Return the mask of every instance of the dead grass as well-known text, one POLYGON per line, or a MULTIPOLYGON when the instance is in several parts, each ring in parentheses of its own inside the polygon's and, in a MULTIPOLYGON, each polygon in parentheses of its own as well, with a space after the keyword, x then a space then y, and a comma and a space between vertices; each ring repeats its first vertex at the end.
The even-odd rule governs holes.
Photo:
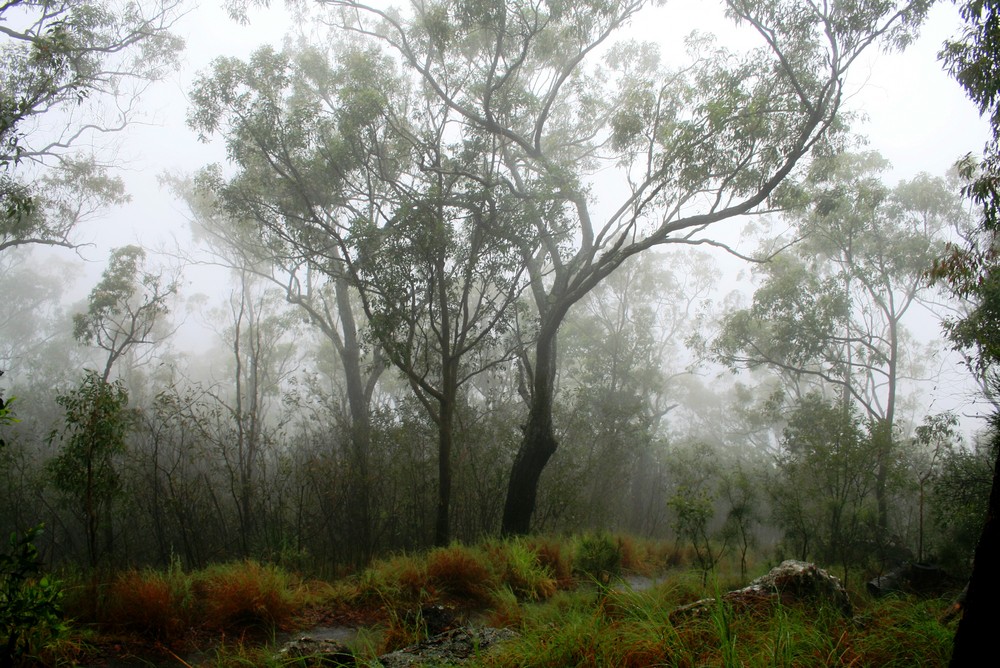
POLYGON ((171 641, 180 637, 194 622, 193 598, 190 579, 182 571, 171 569, 164 572, 130 570, 118 575, 107 589, 105 608, 105 622, 113 627, 129 630, 162 641, 171 641))
POLYGON ((557 588, 567 588, 574 585, 572 560, 569 554, 569 549, 564 547, 564 543, 552 537, 532 537, 525 540, 525 545, 536 554, 539 566, 547 571, 556 582, 557 588))
POLYGON ((481 605, 490 600, 490 593, 498 583, 484 552, 457 544, 444 548, 437 548, 428 554, 426 564, 428 580, 439 591, 449 598, 481 605))
POLYGON ((227 630, 248 630, 289 629, 294 613, 304 604, 298 579, 277 567, 248 560, 212 567, 199 574, 194 585, 199 601, 203 625, 208 628, 227 630))

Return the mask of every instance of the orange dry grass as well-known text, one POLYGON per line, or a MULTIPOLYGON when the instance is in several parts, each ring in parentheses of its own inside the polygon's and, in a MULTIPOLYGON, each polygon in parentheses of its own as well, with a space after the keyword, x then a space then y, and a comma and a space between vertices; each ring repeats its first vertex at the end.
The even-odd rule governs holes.
POLYGON ((621 561, 621 567, 625 570, 633 573, 646 574, 650 571, 648 552, 645 545, 640 545, 633 536, 625 535, 620 535, 617 538, 621 561))
POLYGON ((396 581, 401 591, 405 592, 411 599, 416 600, 421 596, 423 592, 427 587, 427 572, 420 565, 410 560, 408 563, 400 564, 401 567, 395 572, 396 581))
POLYGON ((548 570, 556 581, 558 588, 568 588, 574 584, 571 559, 564 554, 562 544, 556 539, 539 537, 528 540, 528 547, 536 553, 540 567, 548 570))
POLYGON ((668 652, 664 642, 658 639, 652 638, 648 639, 637 640, 627 647, 623 647, 620 659, 620 665, 624 668, 646 668, 650 666, 665 665, 664 659, 668 652))
POLYGON ((170 573, 164 574, 151 571, 142 572, 131 570, 119 575, 107 591, 106 607, 107 623, 163 640, 173 640, 187 629, 191 622, 189 593, 183 573, 172 578, 170 573))
POLYGON ((470 600, 483 603, 489 600, 491 587, 495 579, 483 556, 464 546, 455 545, 447 548, 438 548, 429 554, 427 560, 427 572, 429 581, 444 593, 456 598, 470 600))
POLYGON ((206 626, 224 629, 287 628, 298 606, 295 594, 298 589, 298 583, 280 569, 248 560, 209 569, 197 585, 199 596, 202 600, 206 626))

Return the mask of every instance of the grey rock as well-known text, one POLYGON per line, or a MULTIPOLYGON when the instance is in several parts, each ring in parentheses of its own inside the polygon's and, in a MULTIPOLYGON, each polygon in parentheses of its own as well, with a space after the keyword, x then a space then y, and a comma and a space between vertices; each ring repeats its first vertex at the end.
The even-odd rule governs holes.
POLYGON ((486 650, 497 643, 517 637, 517 633, 510 629, 460 627, 446 631, 420 643, 380 656, 379 661, 386 668, 406 668, 412 666, 419 666, 449 664, 460 664, 486 650))
POLYGON ((793 560, 786 560, 763 576, 754 580, 741 592, 772 593, 777 594, 784 603, 807 601, 829 604, 849 618, 853 615, 852 606, 847 592, 838 578, 811 563, 793 560))
MULTIPOLYGON (((811 563, 792 560, 786 560, 763 576, 752 581, 747 587, 724 594, 721 598, 736 611, 740 611, 776 603, 789 604, 806 602, 830 605, 847 617, 851 617, 853 612, 849 597, 839 579, 811 563)), ((717 599, 707 598, 678 608, 670 613, 671 621, 678 621, 711 613, 717 605, 717 599)))
POLYGON ((275 660, 285 665, 351 667, 357 665, 351 650, 344 644, 335 640, 324 638, 314 638, 307 635, 303 635, 286 643, 275 656, 275 660))

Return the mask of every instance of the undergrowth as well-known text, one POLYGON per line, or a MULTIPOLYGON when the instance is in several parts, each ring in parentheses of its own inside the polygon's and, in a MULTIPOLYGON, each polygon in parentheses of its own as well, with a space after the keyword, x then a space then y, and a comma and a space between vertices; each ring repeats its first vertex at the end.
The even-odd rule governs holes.
POLYGON ((102 588, 98 619, 77 619, 79 626, 97 629, 48 648, 54 663, 84 662, 113 642, 108 634, 125 634, 145 639, 178 659, 185 649, 208 646, 199 665, 224 666, 279 665, 274 658, 279 631, 341 624, 365 629, 352 645, 361 666, 384 653, 425 639, 433 633, 426 614, 452 614, 455 625, 474 623, 514 629, 520 635, 467 663, 472 667, 657 666, 791 667, 808 666, 946 666, 955 625, 938 621, 950 601, 895 598, 874 601, 863 594, 853 595, 856 613, 850 620, 835 610, 809 605, 770 605, 738 610, 725 603, 710 605, 704 615, 672 616, 677 608, 745 584, 731 574, 719 575, 706 588, 701 571, 685 567, 685 554, 665 545, 623 537, 597 534, 570 539, 536 537, 488 541, 470 546, 457 544, 420 554, 399 555, 378 561, 359 574, 330 583, 305 582, 283 568, 251 561, 234 562, 187 573, 177 563, 165 570, 131 570, 119 574, 102 588), (637 591, 625 585, 620 576, 640 577, 647 588, 637 591))

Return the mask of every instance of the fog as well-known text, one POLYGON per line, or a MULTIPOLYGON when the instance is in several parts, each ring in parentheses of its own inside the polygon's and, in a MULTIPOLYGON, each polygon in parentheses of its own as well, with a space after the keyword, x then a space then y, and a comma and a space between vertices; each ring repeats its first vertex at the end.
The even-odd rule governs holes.
MULTIPOLYGON (((960 29, 956 7, 937 3, 913 43, 900 53, 873 44, 830 81, 843 86, 841 107, 812 128, 793 111, 769 109, 761 136, 743 136, 744 106, 759 110, 767 76, 739 60, 761 44, 760 35, 693 1, 641 12, 619 32, 663 47, 659 62, 637 47, 593 84, 594 63, 572 82, 571 103, 552 103, 551 116, 579 138, 548 131, 543 104, 512 102, 511 118, 539 114, 537 139, 519 143, 461 105, 480 91, 456 74, 476 58, 440 66, 431 73, 453 86, 422 90, 403 56, 354 25, 353 38, 393 55, 362 77, 336 68, 351 55, 348 29, 278 4, 235 21, 219 6, 184 7, 169 30, 186 42, 175 68, 143 91, 126 129, 86 135, 79 148, 99 150, 131 198, 80 219, 64 248, 25 243, 0 251, 6 308, 0 315, 0 388, 21 422, 3 427, 0 530, 51 525, 50 557, 62 562, 201 566, 225 558, 260 556, 328 572, 384 554, 505 533, 607 530, 684 540, 685 498, 704 500, 706 527, 722 536, 738 496, 757 489, 754 534, 771 550, 853 566, 929 544, 938 558, 960 565, 964 556, 946 522, 925 528, 916 480, 945 474, 947 457, 981 460, 976 438, 988 408, 980 384, 945 337, 941 322, 968 307, 927 283, 923 271, 975 221, 950 170, 958 158, 983 148, 988 126, 936 58, 943 42, 960 29), (80 430, 66 397, 86 398, 88 368, 126 394, 128 434, 99 459, 110 481, 102 505, 80 509, 81 482, 69 475, 80 430), (310 132, 285 165, 258 135, 268 98, 252 75, 212 70, 216 58, 248 59, 262 45, 294 50, 318 42, 319 53, 287 65, 318 70, 280 90, 272 137, 295 140, 295 118, 310 132), (824 461, 848 468, 866 481, 838 502, 872 525, 819 539, 816 555, 790 527, 813 510, 781 501, 823 494, 824 461), (357 112, 347 92, 367 82, 400 106, 357 112), (718 28, 717 43, 691 42, 710 55, 727 46, 733 53, 683 64, 685 36, 718 28), (747 90, 700 105, 713 67, 747 90), (442 218, 440 243, 423 207, 429 192, 442 218), (355 149, 360 136, 384 143, 385 153, 355 149), (802 160, 781 155, 802 131, 802 160), (660 159, 686 165, 676 176, 653 165, 660 159), (672 100, 664 91, 685 75, 693 78, 672 100), (636 98, 615 97, 622 82, 636 85, 636 98), (764 184, 781 171, 789 191, 764 184), (281 106, 308 98, 307 114, 281 106), (806 168, 825 164, 825 180, 806 168), (812 433, 841 435, 819 443, 812 433)), ((78 122, 84 109, 70 106, 31 128, 30 142, 78 122)), ((58 161, 3 163, 6 171, 38 184, 58 161)), ((523 80, 542 91, 560 78, 542 64, 523 80)), ((808 62, 826 77, 822 55, 808 62)))

